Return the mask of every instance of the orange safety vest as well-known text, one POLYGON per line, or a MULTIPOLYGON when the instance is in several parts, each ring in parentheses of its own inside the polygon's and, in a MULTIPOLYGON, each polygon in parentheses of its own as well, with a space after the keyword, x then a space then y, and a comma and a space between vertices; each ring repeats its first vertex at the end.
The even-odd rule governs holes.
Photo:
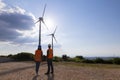
POLYGON ((53 50, 52 49, 48 49, 47 53, 48 51, 47 56, 48 59, 52 59, 53 57, 53 50))
POLYGON ((36 50, 35 53, 35 58, 34 56, 35 61, 42 61, 42 51, 40 50, 36 50))

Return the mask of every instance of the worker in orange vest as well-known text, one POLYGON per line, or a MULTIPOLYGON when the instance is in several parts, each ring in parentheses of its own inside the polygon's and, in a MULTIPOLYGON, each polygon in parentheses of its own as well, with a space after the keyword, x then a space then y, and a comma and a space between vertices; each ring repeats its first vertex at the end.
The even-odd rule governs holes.
POLYGON ((42 60, 42 57, 43 53, 41 47, 42 46, 38 46, 38 48, 35 52, 34 61, 35 59, 36 65, 36 69, 35 70, 37 75, 38 75, 39 67, 42 60))
POLYGON ((51 49, 51 45, 49 43, 48 45, 47 56, 47 60, 48 70, 46 74, 45 72, 46 75, 50 73, 50 68, 51 70, 52 75, 54 72, 52 60, 53 60, 53 49, 51 49))

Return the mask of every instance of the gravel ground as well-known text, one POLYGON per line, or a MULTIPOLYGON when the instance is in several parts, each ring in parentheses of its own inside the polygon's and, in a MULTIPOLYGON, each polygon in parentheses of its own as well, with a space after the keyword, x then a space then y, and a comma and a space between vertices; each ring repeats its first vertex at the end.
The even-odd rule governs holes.
POLYGON ((10 62, 6 63, 0 63, 0 80, 120 80, 120 68, 107 68, 93 67, 87 66, 89 67, 81 66, 75 66, 59 64, 54 63, 54 67, 55 71, 53 75, 52 74, 48 75, 44 75, 44 74, 47 70, 47 66, 46 63, 42 64, 41 64, 39 72, 39 74, 40 75, 36 76, 35 71, 35 64, 32 62, 10 62))

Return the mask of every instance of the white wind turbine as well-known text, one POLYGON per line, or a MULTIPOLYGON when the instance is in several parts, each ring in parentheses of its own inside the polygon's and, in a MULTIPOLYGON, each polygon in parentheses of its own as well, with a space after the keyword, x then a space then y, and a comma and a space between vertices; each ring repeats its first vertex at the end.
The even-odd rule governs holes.
POLYGON ((37 45, 41 47, 41 23, 43 23, 46 27, 48 29, 46 25, 43 17, 44 17, 46 6, 46 4, 45 4, 43 12, 42 17, 39 17, 39 19, 35 24, 39 22, 39 45, 37 45))
POLYGON ((52 50, 54 46, 53 43, 53 38, 57 43, 56 37, 55 39, 55 34, 57 27, 56 27, 53 33, 52 33, 47 36, 51 36, 52 40, 52 50))

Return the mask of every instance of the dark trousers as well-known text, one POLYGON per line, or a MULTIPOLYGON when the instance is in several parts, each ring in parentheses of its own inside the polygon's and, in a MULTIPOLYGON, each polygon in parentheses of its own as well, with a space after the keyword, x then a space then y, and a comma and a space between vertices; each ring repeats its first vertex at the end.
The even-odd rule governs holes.
POLYGON ((40 62, 36 62, 36 73, 37 75, 39 70, 40 64, 40 62))
POLYGON ((53 72, 54 72, 53 66, 52 59, 47 59, 48 70, 47 73, 50 73, 50 68, 52 73, 53 72))

